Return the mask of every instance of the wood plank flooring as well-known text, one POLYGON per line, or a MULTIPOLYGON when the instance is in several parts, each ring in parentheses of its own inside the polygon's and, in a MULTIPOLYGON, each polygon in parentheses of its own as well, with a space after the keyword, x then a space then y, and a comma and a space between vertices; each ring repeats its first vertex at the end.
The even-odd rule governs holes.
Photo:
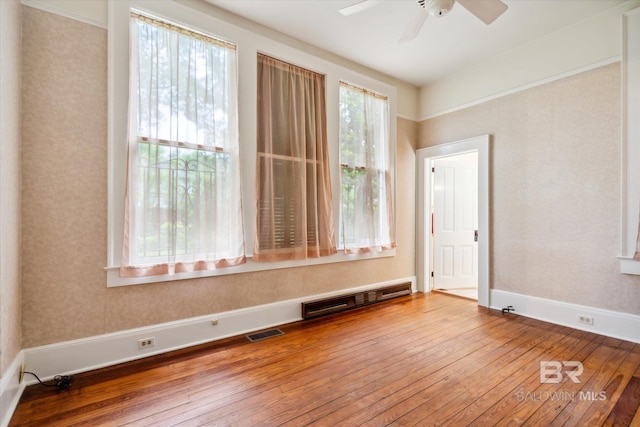
POLYGON ((413 426, 442 425, 506 426, 510 425, 559 426, 640 425, 640 345, 478 307, 474 301, 441 294, 417 294, 327 317, 282 326, 283 335, 252 343, 244 337, 237 337, 74 376, 70 390, 57 393, 55 388, 32 385, 25 390, 10 425, 15 426, 220 426, 413 426), (565 374, 560 383, 541 383, 540 361, 580 361, 584 368, 576 384, 565 374))

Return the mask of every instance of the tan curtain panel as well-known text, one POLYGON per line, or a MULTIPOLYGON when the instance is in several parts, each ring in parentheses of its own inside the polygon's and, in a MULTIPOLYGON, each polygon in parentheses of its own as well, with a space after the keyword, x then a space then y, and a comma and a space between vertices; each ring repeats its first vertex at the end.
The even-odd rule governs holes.
POLYGON ((237 111, 236 57, 234 46, 153 18, 131 14, 129 129, 125 224, 122 265, 120 271, 122 277, 146 276, 208 270, 237 265, 245 262, 240 186, 237 111))
POLYGON ((332 199, 326 128, 325 89, 324 76, 259 53, 258 58, 257 152, 257 221, 253 260, 264 261, 297 260, 331 255, 336 253, 332 212, 332 199))

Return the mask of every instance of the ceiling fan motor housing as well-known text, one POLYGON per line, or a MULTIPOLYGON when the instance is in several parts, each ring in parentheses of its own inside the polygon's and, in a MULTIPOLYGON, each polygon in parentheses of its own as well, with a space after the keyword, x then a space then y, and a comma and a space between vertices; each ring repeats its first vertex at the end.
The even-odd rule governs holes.
POLYGON ((421 7, 425 8, 429 15, 435 17, 441 17, 447 14, 452 8, 454 4, 455 0, 418 0, 418 3, 421 7))

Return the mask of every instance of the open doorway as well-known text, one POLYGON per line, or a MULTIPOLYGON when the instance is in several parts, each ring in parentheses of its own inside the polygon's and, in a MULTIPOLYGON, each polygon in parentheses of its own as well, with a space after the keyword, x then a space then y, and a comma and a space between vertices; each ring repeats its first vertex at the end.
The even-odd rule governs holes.
POLYGON ((418 220, 417 229, 417 283, 419 292, 431 292, 435 286, 441 289, 472 286, 464 283, 472 283, 476 288, 478 305, 488 307, 490 302, 489 275, 489 135, 417 150, 417 170, 418 174, 417 193, 418 220), (462 178, 457 181, 467 181, 468 186, 476 186, 477 191, 461 190, 456 197, 454 192, 446 192, 446 186, 453 188, 455 180, 453 176, 456 172, 450 168, 461 162, 473 163, 473 167, 460 166, 462 178), (440 236, 434 240, 439 231, 455 229, 454 225, 455 221, 462 222, 461 235, 440 236), (466 203, 476 204, 474 208, 462 210, 456 215, 453 205, 466 203), (432 172, 438 165, 442 168, 441 173, 432 172), (454 242, 442 240, 450 237, 454 238, 454 242), (470 239, 472 244, 466 241, 470 239))

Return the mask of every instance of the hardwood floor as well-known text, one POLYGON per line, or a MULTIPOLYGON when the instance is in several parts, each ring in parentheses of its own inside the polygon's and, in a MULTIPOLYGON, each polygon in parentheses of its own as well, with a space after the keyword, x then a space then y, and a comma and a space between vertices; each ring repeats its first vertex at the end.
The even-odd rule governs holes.
POLYGON ((235 425, 240 426, 343 426, 430 425, 467 426, 530 425, 535 426, 640 425, 640 345, 521 317, 478 308, 473 301, 441 294, 417 294, 335 315, 282 326, 283 335, 252 343, 242 336, 74 376, 70 390, 57 393, 53 387, 28 386, 9 425, 54 426, 98 425, 157 426, 235 425), (576 384, 566 374, 558 384, 541 384, 540 361, 580 361, 584 368, 576 384))

